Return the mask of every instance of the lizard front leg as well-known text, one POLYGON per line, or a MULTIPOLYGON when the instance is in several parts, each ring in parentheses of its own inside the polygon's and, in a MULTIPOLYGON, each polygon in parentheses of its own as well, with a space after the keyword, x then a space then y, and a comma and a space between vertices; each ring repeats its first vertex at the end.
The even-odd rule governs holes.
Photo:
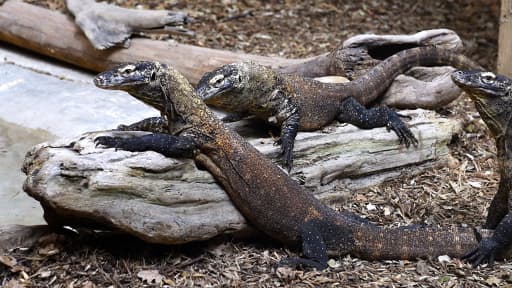
POLYGON ((491 265, 493 264, 495 256, 512 244, 512 213, 509 209, 511 200, 509 195, 511 191, 512 180, 507 173, 510 171, 510 164, 507 160, 504 167, 501 168, 501 178, 498 190, 494 197, 488 210, 488 214, 484 228, 495 230, 492 236, 493 237, 482 239, 476 249, 461 258, 466 259, 475 267, 481 263, 487 261, 491 265))
POLYGON ((400 141, 400 144, 404 143, 408 148, 412 143, 415 147, 418 143, 418 141, 414 135, 406 125, 400 118, 401 115, 389 108, 384 106, 374 107, 369 109, 362 105, 354 97, 347 97, 341 103, 340 108, 340 112, 337 117, 338 121, 352 124, 362 129, 370 129, 380 127, 385 127, 389 130, 393 130, 397 135, 400 141))
POLYGON ((165 133, 169 132, 168 120, 164 117, 150 117, 137 122, 133 123, 129 125, 124 125, 122 124, 118 126, 116 130, 123 131, 146 131, 156 133, 165 133))
POLYGON ((293 154, 294 142, 297 135, 299 129, 300 119, 300 115, 297 108, 292 110, 287 117, 283 122, 281 126, 281 134, 279 140, 275 141, 277 145, 281 145, 281 154, 283 158, 284 163, 283 164, 284 168, 289 172, 293 164, 293 154))
POLYGON ((499 225, 502 220, 509 212, 509 204, 508 206, 509 200, 510 189, 511 185, 505 182, 511 182, 503 179, 500 182, 498 190, 494 197, 488 210, 487 218, 484 227, 488 229, 495 229, 499 225))
POLYGON ((184 158, 192 158, 195 154, 197 145, 192 137, 184 136, 177 136, 160 133, 146 135, 137 137, 128 138, 105 136, 100 136, 94 139, 95 145, 101 145, 110 148, 122 149, 123 150, 135 152, 154 151, 159 153, 167 157, 184 158))

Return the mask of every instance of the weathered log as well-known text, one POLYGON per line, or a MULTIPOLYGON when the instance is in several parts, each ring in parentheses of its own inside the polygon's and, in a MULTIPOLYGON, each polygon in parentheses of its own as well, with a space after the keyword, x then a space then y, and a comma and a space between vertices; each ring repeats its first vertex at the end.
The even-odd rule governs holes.
MULTIPOLYGON (((96 229, 122 230, 150 242, 173 244, 206 239, 225 233, 246 232, 249 227, 242 216, 230 202, 227 195, 208 172, 197 170, 192 160, 167 158, 155 152, 135 153, 95 147, 93 140, 96 136, 113 134, 117 136, 128 137, 146 132, 119 132, 105 131, 84 134, 73 139, 62 139, 52 143, 39 144, 28 153, 22 168, 27 176, 23 189, 41 203, 45 211, 45 219, 52 225, 78 227, 87 226, 96 229)), ((350 190, 376 184, 401 173, 413 173, 434 165, 444 164, 449 154, 447 145, 453 134, 460 132, 461 126, 458 120, 442 118, 429 111, 416 110, 406 112, 414 118, 408 123, 419 140, 419 147, 408 148, 398 144, 396 136, 385 129, 361 130, 353 126, 335 124, 326 128, 329 133, 317 132, 299 133, 294 150, 295 160, 291 175, 326 203, 337 201, 350 190)), ((273 146, 273 138, 256 138, 255 125, 246 125, 232 127, 247 138, 259 150, 272 159, 278 159, 279 147, 273 146)))
MULTIPOLYGON (((299 74, 309 77, 317 77, 329 75, 345 75, 351 78, 355 77, 391 54, 404 49, 413 47, 434 45, 458 51, 462 45, 459 37, 453 31, 445 29, 426 30, 412 35, 360 35, 349 39, 330 53, 306 59, 288 59, 277 57, 269 57, 225 51, 148 39, 132 39, 130 49, 113 48, 103 51, 96 50, 72 20, 60 13, 18 1, 12 0, 0 5, 0 40, 8 42, 84 68, 99 72, 110 68, 116 64, 141 60, 155 60, 170 64, 187 77, 191 83, 196 83, 204 73, 227 63, 251 60, 274 68, 283 72, 299 74)), ((410 108, 436 108, 442 106, 456 98, 460 93, 448 77, 443 74, 434 80, 406 77, 399 78, 392 88, 393 93, 385 93, 383 103, 410 108), (414 86, 414 92, 419 92, 419 95, 401 91, 410 86, 414 86), (436 87, 450 87, 446 90, 436 90, 436 87), (393 100, 386 101, 385 99, 392 96, 393 100)), ((439 75, 439 70, 433 70, 429 75, 439 75)))
MULTIPOLYGON (((185 25, 190 20, 185 13, 165 10, 149 10, 129 9, 106 3, 89 0, 66 0, 66 5, 68 9, 75 17, 75 21, 95 48, 101 50, 109 48, 121 44, 125 47, 129 47, 129 37, 135 32, 150 32, 153 30, 163 31, 167 28, 185 25)), ((185 31, 194 34, 190 31, 183 29, 185 31)))

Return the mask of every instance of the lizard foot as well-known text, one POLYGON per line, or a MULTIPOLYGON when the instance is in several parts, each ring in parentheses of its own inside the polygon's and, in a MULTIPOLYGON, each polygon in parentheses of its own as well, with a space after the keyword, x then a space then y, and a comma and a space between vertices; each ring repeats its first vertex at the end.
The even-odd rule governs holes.
POLYGON ((282 156, 283 160, 283 168, 289 173, 291 170, 293 163, 293 151, 294 143, 289 141, 283 141, 281 137, 278 140, 274 142, 275 146, 279 145, 281 146, 281 150, 280 155, 282 156))
POLYGON ((289 257, 291 258, 286 258, 282 260, 277 263, 276 268, 283 267, 285 266, 297 270, 297 268, 300 268, 304 270, 310 270, 315 269, 319 271, 324 270, 328 267, 327 263, 324 263, 316 261, 311 259, 296 257, 289 257))
POLYGON ((416 147, 418 145, 418 141, 412 132, 400 118, 401 116, 405 116, 397 113, 393 111, 389 111, 388 118, 388 122, 386 125, 387 131, 393 130, 399 138, 400 144, 405 144, 406 147, 409 147, 411 144, 416 147))
POLYGON ((100 136, 94 139, 94 141, 96 147, 100 145, 109 148, 119 148, 120 144, 123 140, 123 138, 119 137, 104 136, 100 136))
POLYGON ((487 261, 492 268, 494 263, 495 257, 500 247, 499 243, 495 241, 491 238, 487 238, 482 240, 481 240, 477 248, 465 255, 460 258, 463 260, 465 260, 472 264, 473 268, 475 268, 479 265, 487 261))

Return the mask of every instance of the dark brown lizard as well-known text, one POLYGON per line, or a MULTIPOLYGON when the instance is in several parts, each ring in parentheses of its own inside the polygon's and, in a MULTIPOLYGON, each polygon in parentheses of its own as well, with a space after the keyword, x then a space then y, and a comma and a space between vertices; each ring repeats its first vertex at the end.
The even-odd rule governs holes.
MULTIPOLYGON (((94 139, 98 145, 131 151, 155 151, 170 157, 192 157, 199 166, 208 170, 225 190, 236 207, 252 225, 268 235, 288 245, 300 245, 304 257, 284 259, 280 264, 294 266, 305 266, 323 269, 327 267, 328 255, 341 255, 350 254, 365 259, 414 259, 421 257, 444 255, 458 257, 475 248, 480 237, 479 233, 472 228, 419 226, 394 228, 379 227, 350 212, 337 212, 322 203, 236 133, 231 131, 213 114, 196 94, 194 89, 182 75, 172 68, 155 62, 140 62, 118 66, 95 77, 95 83, 99 88, 124 90, 136 98, 161 111, 168 119, 167 132, 150 134, 133 138, 124 138, 104 136, 94 139)), ((134 126, 143 127, 143 121, 134 126)))
POLYGON ((204 75, 198 84, 197 89, 199 95, 207 104, 229 113, 223 120, 227 122, 239 120, 248 115, 253 115, 281 127, 281 135, 278 141, 281 145, 285 168, 290 169, 292 165, 294 141, 298 131, 308 131, 320 129, 335 120, 352 124, 364 129, 379 127, 386 127, 396 133, 400 141, 408 147, 411 144, 417 145, 417 141, 413 134, 402 121, 397 113, 384 105, 368 109, 363 105, 369 105, 388 88, 396 76, 415 66, 449 65, 462 69, 480 67, 462 55, 434 47, 420 47, 402 51, 388 58, 372 69, 367 74, 348 83, 323 83, 299 76, 282 74, 264 66, 251 62, 234 63, 226 65, 204 75))
POLYGON ((465 256, 475 266, 485 261, 493 263, 496 255, 501 253, 512 244, 512 199, 511 195, 512 189, 512 80, 504 76, 477 70, 469 71, 455 71, 452 75, 452 79, 463 91, 467 93, 474 102, 476 108, 495 139, 497 150, 497 158, 499 165, 500 181, 498 190, 491 203, 484 228, 495 229, 493 236, 482 240, 477 248, 465 256))

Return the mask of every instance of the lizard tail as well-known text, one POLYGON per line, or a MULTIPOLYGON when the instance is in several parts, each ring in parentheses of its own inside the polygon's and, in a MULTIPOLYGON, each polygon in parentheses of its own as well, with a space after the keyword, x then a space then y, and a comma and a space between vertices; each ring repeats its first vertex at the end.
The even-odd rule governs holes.
POLYGON ((378 233, 374 230, 370 233, 359 232, 355 234, 355 250, 351 253, 363 259, 373 260, 386 259, 401 259, 405 260, 446 255, 459 258, 473 250, 478 244, 481 237, 479 233, 473 228, 454 227, 444 227, 409 226, 397 228, 382 228, 378 233))
MULTIPOLYGON (((365 95, 359 99, 362 104, 368 104, 374 101, 380 95, 385 92, 397 76, 416 66, 452 66, 458 69, 482 69, 482 67, 464 55, 455 53, 447 49, 432 47, 416 47, 399 52, 389 57, 370 70, 364 75, 350 82, 337 84, 344 88, 348 95, 365 95)), ((332 85, 333 93, 339 93, 341 87, 335 87, 338 85, 332 85)))

